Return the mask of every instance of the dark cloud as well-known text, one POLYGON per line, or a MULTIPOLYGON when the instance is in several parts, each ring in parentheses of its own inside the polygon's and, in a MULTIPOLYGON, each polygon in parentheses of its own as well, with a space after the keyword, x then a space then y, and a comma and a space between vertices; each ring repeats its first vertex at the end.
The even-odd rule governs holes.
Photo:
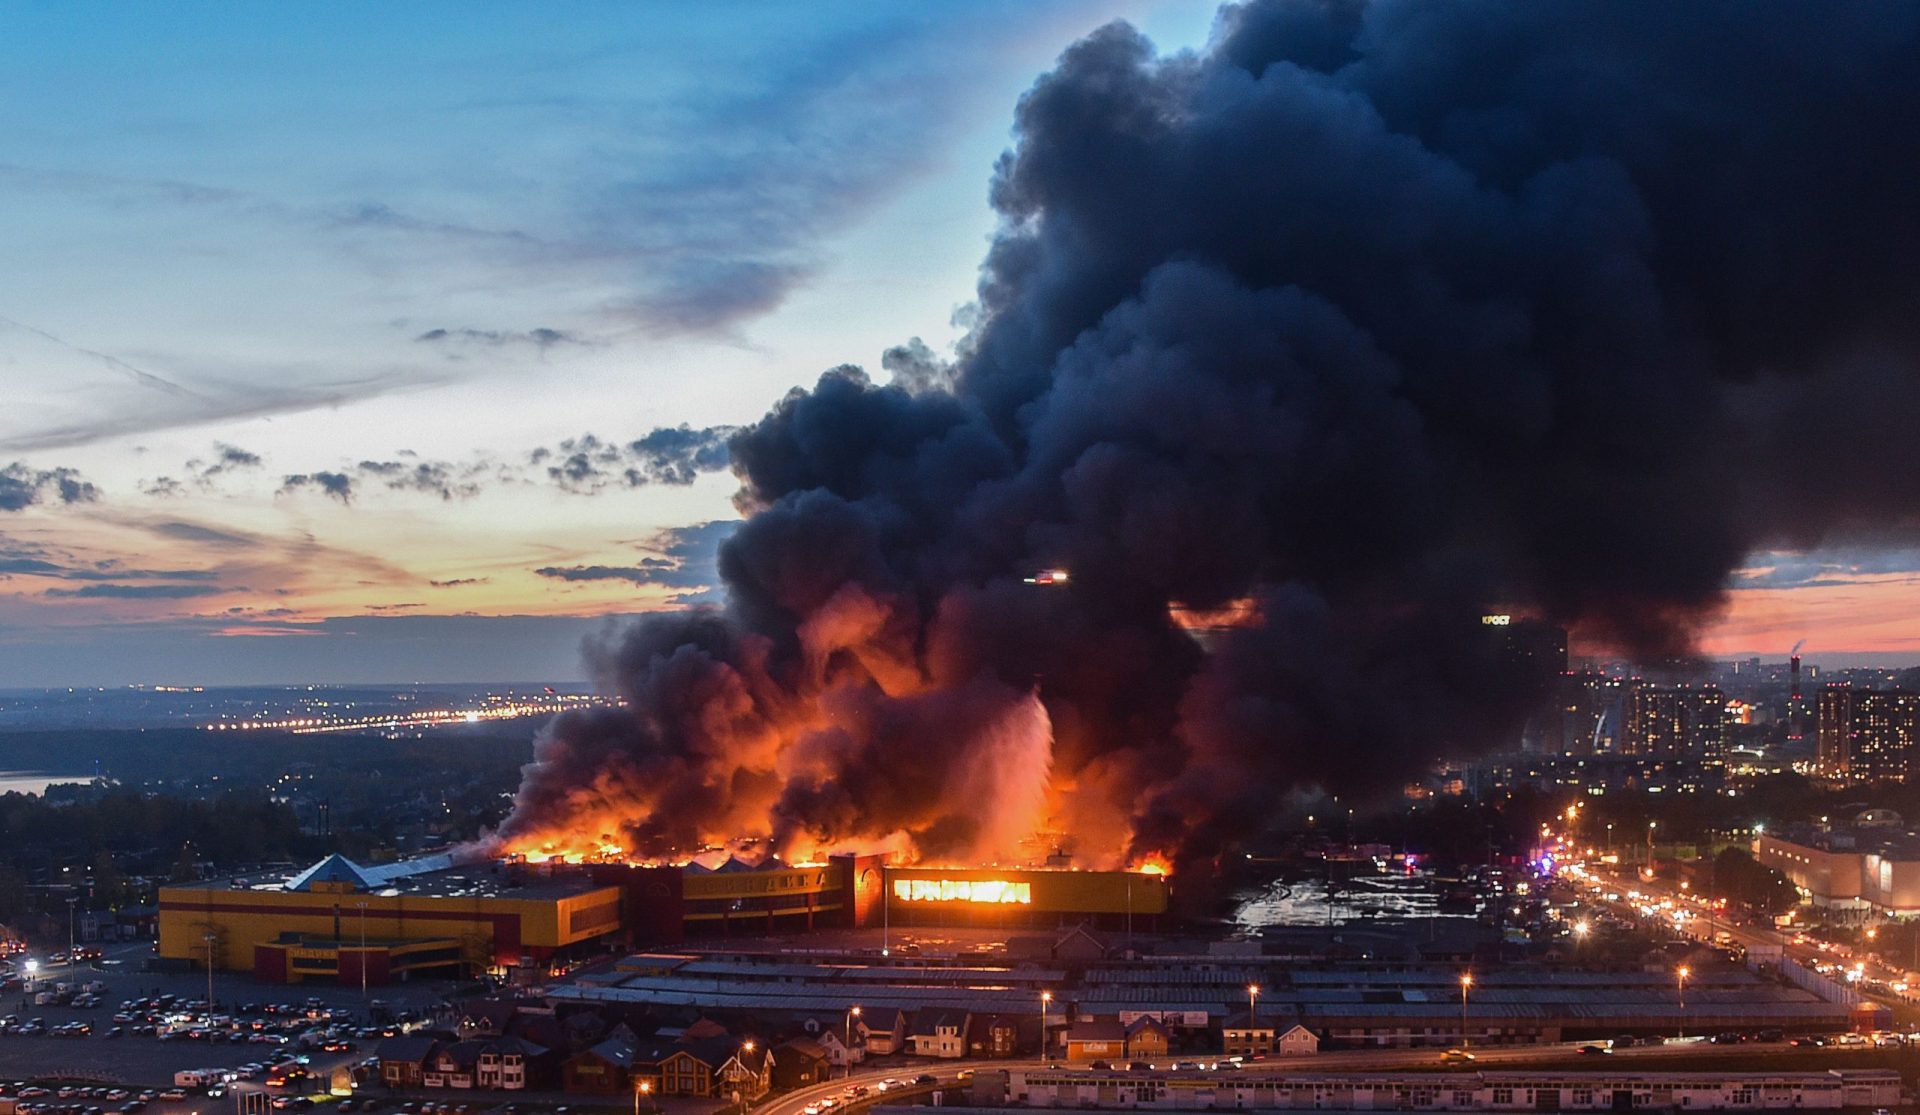
POLYGON ((318 471, 307 474, 292 474, 284 477, 279 494, 287 494, 307 488, 314 488, 344 504, 350 504, 353 496, 353 479, 345 473, 328 471, 318 471))
MULTIPOLYGON (((259 455, 228 443, 216 442, 211 460, 196 458, 185 463, 184 469, 197 485, 209 489, 220 476, 233 472, 260 468, 263 462, 259 455)), ((163 477, 155 481, 156 485, 173 484, 168 478, 163 477)), ((175 494, 170 491, 149 491, 148 494, 175 494)))
POLYGON ((625 444, 603 440, 591 433, 564 440, 555 448, 540 447, 528 454, 529 465, 544 466, 548 481, 575 494, 590 494, 611 486, 635 488, 656 484, 681 486, 693 484, 702 474, 727 470, 730 462, 729 441, 739 430, 731 426, 691 427, 685 424, 675 427, 661 427, 625 444))
POLYGON ((212 596, 235 590, 214 585, 196 584, 145 584, 95 583, 72 589, 48 588, 42 594, 49 597, 93 599, 186 599, 212 596))
POLYGON ((536 568, 533 572, 544 577, 571 582, 617 580, 640 584, 660 583, 659 579, 663 574, 672 572, 672 563, 648 559, 635 566, 608 566, 604 565, 536 568))
POLYGON ((58 575, 64 572, 64 567, 56 563, 40 558, 19 556, 8 554, 0 556, 0 575, 22 574, 31 575, 58 575))
POLYGON ((940 359, 919 337, 913 337, 907 343, 887 349, 882 356, 882 367, 891 374, 893 384, 913 393, 935 390, 950 390, 956 369, 954 365, 940 359))
POLYGON ((139 488, 143 495, 158 498, 169 498, 185 494, 186 488, 180 481, 168 476, 161 476, 148 480, 144 480, 139 483, 139 488))
POLYGON ((429 586, 436 588, 451 588, 490 583, 490 578, 482 577, 476 578, 468 577, 443 580, 429 580, 429 586))
POLYGON ((218 578, 217 571, 202 569, 150 569, 126 567, 116 561, 100 562, 92 569, 70 569, 61 574, 65 579, 87 581, 150 580, 188 581, 212 581, 218 578))
POLYGON ((737 427, 721 426, 696 429, 684 425, 659 428, 625 446, 627 455, 632 464, 622 475, 630 487, 648 484, 691 485, 702 473, 722 471, 729 466, 728 439, 737 431, 737 427))
POLYGON ((79 582, 160 581, 189 582, 210 582, 218 579, 216 571, 205 569, 160 569, 133 567, 117 559, 83 562, 36 544, 27 544, 0 537, 0 575, 29 575, 79 582))
POLYGON ((259 539, 236 533, 217 529, 196 523, 175 520, 151 524, 134 524, 159 536, 217 547, 234 549, 255 547, 262 544, 259 539))
POLYGON ((95 502, 99 497, 98 489, 73 468, 33 469, 18 460, 0 469, 0 511, 18 511, 53 499, 64 504, 95 502))
POLYGON ((1920 458, 1904 450, 1920 415, 1920 222, 1910 172, 1920 155, 1920 7, 1863 3, 1414 3, 1274 0, 1228 8, 1207 51, 1163 58, 1131 27, 1111 25, 1074 44, 1018 104, 1015 147, 996 166, 991 196, 1001 221, 949 390, 927 389, 936 362, 910 346, 893 357, 894 385, 836 368, 728 442, 746 520, 719 550, 726 606, 646 620, 589 650, 591 667, 631 710, 559 718, 541 741, 506 836, 525 842, 605 836, 657 855, 746 832, 785 850, 906 835, 926 856, 1000 852, 1015 816, 1073 833, 1084 850, 1172 851, 1194 873, 1274 819, 1276 801, 1305 786, 1358 795, 1390 790, 1437 756, 1511 744, 1545 679, 1502 651, 1478 617, 1495 607, 1566 625, 1631 654, 1683 653, 1748 552, 1853 538, 1914 542, 1920 458), (1231 604, 1250 619, 1199 644, 1170 614, 1231 604), (1022 575, 1058 566, 1071 583, 1040 588, 1022 575))
POLYGON ((524 331, 483 330, 468 328, 436 328, 423 333, 415 338, 417 342, 433 344, 475 344, 493 347, 509 345, 527 345, 542 350, 564 344, 584 344, 579 337, 564 331, 542 327, 524 331))
POLYGON ((481 487, 471 478, 484 470, 484 466, 466 470, 445 462, 429 461, 367 461, 360 461, 355 470, 363 477, 373 478, 391 490, 419 492, 434 495, 446 501, 478 495, 481 487))
POLYGON ((540 576, 567 582, 615 581, 658 586, 681 590, 671 601, 680 604, 705 604, 720 599, 716 589, 721 579, 718 566, 720 548, 739 526, 738 520, 716 520, 658 532, 640 547, 649 554, 631 565, 615 566, 604 565, 550 566, 533 570, 540 576))

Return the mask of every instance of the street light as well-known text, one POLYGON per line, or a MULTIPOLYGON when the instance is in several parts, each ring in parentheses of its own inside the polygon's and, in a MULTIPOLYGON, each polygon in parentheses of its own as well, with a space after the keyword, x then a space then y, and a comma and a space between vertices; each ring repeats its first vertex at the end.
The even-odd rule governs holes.
POLYGON ((858 1005, 852 1005, 849 1010, 846 1020, 845 1049, 846 1073, 850 1078, 852 1061, 851 1052, 851 1026, 854 1019, 860 1017, 863 1009, 858 1005))
POLYGON ((1047 1009, 1053 997, 1050 991, 1043 991, 1040 997, 1041 1004, 1040 1011, 1040 1044, 1043 1064, 1050 1064, 1047 1036, 1047 1009))
POLYGON ((360 900, 357 904, 360 914, 360 951, 358 961, 360 972, 363 1004, 367 997, 368 991, 367 956, 366 951, 366 914, 368 903, 360 900))
POLYGON ((1588 936, 1591 930, 1590 923, 1583 919, 1576 922, 1573 926, 1573 932, 1576 938, 1583 939, 1588 936))
POLYGON ((69 949, 67 954, 69 966, 74 965, 74 953, 76 945, 75 932, 75 910, 78 901, 78 897, 69 897, 65 900, 69 908, 69 949))
POLYGON ((206 1016, 210 1025, 213 1012, 214 997, 213 992, 214 946, 218 936, 210 930, 204 936, 207 955, 207 983, 206 1016))
POLYGON ((1461 998, 1461 1040, 1463 1049, 1467 1048, 1470 1044, 1467 1019, 1468 993, 1473 981, 1472 973, 1464 973, 1460 976, 1461 998))
POLYGON ((648 1106, 651 1110, 652 1103, 650 1096, 652 1088, 651 1080, 636 1080, 635 1097, 635 1115, 640 1115, 641 1109, 641 1095, 648 1095, 648 1106))
POLYGON ((1676 971, 1680 1014, 1677 1038, 1684 1039, 1685 1003, 1685 983, 1690 974, 1690 969, 1686 966, 1680 966, 1676 971))

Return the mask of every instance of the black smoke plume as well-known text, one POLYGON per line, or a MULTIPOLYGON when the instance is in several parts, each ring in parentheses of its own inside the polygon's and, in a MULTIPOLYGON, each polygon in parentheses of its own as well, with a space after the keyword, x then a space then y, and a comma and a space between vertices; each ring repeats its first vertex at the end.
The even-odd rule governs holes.
POLYGON ((562 717, 543 738, 504 836, 513 847, 577 846, 583 836, 655 856, 734 836, 768 836, 778 851, 887 841, 930 859, 999 853, 1023 822, 1065 829, 1088 861, 1166 851, 1197 865, 1260 827, 1284 792, 1308 784, 1356 794, 1390 785, 1437 755, 1510 742, 1538 685, 1491 641, 1480 614, 1512 610, 1636 653, 1674 653, 1721 604, 1728 573, 1756 547, 1914 533, 1920 353, 1920 4, 1567 2, 1348 3, 1283 0, 1227 8, 1206 51, 1163 58, 1132 28, 1113 24, 1076 43, 1018 104, 1017 143, 992 176, 1001 229, 982 268, 978 324, 953 367, 902 349, 906 386, 881 386, 845 367, 792 394, 730 443, 745 522, 721 551, 728 606, 645 621, 591 655, 629 709, 562 717), (1174 617, 1225 609, 1240 617, 1203 644, 1174 617), (1070 572, 1067 584, 1026 583, 1053 567, 1070 572))

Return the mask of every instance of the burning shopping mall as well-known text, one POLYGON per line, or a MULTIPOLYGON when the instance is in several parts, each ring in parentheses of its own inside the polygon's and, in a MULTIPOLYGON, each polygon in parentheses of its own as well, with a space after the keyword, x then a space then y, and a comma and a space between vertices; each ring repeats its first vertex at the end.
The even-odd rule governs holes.
POLYGON ((159 952, 166 960, 250 972, 264 981, 386 982, 414 975, 444 975, 560 960, 614 943, 673 944, 690 937, 802 932, 826 928, 955 925, 1019 927, 1086 923, 1154 927, 1169 908, 1168 878, 1155 872, 1012 868, 895 867, 878 855, 835 855, 825 862, 789 865, 771 859, 755 866, 731 857, 710 867, 699 862, 654 866, 614 862, 563 863, 439 855, 370 868, 334 855, 303 871, 173 885, 161 890, 159 952))

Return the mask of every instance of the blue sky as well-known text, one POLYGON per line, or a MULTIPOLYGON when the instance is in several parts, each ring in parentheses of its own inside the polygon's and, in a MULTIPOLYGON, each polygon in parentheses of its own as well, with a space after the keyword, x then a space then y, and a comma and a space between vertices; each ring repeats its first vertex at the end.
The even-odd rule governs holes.
POLYGON ((602 618, 700 598, 711 546, 732 516, 727 475, 702 468, 692 484, 619 481, 634 460, 600 461, 586 484, 549 472, 585 445, 629 442, 660 426, 712 432, 755 419, 787 389, 842 361, 877 367, 881 350, 915 336, 948 350, 993 224, 985 187, 1020 94, 1072 39, 1115 17, 1135 21, 1170 50, 1205 41, 1212 5, 1151 0, 968 4, 187 5, 12 6, 0 18, 0 223, 10 264, 0 281, 0 676, 14 685, 495 677, 516 660, 530 677, 573 675, 573 642, 602 618))

